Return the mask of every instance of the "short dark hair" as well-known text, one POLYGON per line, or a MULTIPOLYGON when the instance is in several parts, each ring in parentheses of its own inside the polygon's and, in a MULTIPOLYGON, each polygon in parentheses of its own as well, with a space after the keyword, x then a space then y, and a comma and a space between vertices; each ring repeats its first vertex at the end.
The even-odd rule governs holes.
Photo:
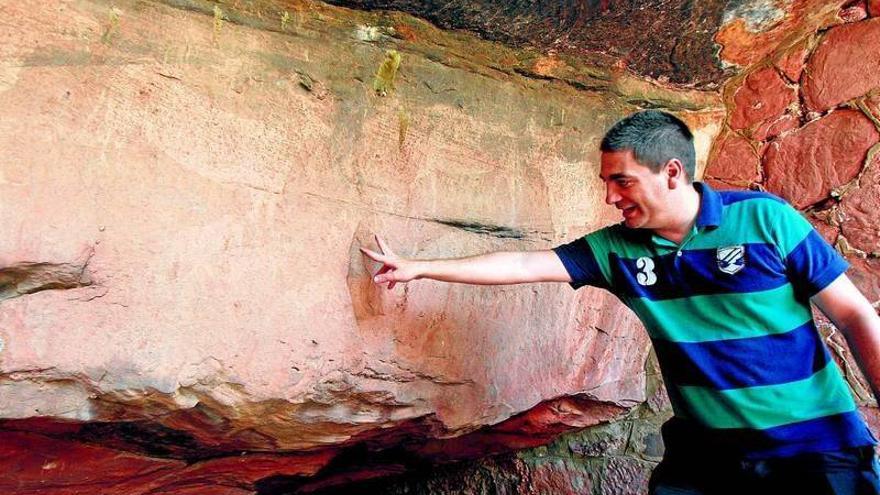
POLYGON ((693 135, 685 123, 673 115, 665 112, 654 110, 646 110, 631 115, 617 122, 604 136, 600 148, 601 152, 632 151, 637 162, 657 172, 671 159, 676 158, 680 160, 687 174, 689 182, 694 180, 696 162, 693 135))

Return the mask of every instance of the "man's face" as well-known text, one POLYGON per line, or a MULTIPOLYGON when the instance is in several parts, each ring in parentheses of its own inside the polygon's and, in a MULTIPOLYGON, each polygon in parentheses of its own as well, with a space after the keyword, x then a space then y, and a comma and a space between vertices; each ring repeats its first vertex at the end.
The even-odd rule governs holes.
POLYGON ((600 175, 606 186, 606 203, 621 210, 625 225, 630 228, 661 229, 667 227, 672 207, 669 180, 664 169, 656 173, 638 162, 630 149, 625 151, 605 152, 601 153, 601 168, 600 175))

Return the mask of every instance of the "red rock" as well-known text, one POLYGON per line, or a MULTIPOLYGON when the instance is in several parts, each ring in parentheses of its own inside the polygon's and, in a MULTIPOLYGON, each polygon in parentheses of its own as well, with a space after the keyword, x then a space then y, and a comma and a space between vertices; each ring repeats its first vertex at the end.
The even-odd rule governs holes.
POLYGON ((858 187, 848 192, 844 197, 841 203, 841 208, 845 216, 842 226, 842 232, 851 246, 867 253, 880 253, 880 153, 878 153, 860 178, 858 187))
POLYGON ((31 433, 6 431, 0 431, 0 492, 21 495, 39 494, 70 495, 85 493, 100 493, 108 495, 125 495, 131 493, 140 493, 140 489, 161 477, 185 467, 184 461, 155 459, 96 446, 51 438, 31 433))
MULTIPOLYGON (((173 480, 169 476, 169 481, 184 480, 189 483, 200 481, 205 485, 220 484, 250 485, 263 478, 279 475, 292 476, 311 476, 327 465, 338 452, 327 448, 327 450, 310 453, 278 454, 250 453, 208 460, 193 465, 173 475, 173 480)), ((165 481, 160 479, 159 484, 165 481)))
POLYGON ((880 0, 867 0, 867 10, 869 15, 873 17, 880 17, 880 0))
MULTIPOLYGON (((585 192, 601 203, 601 184, 589 169, 584 139, 598 142, 609 120, 629 111, 616 95, 548 94, 544 88, 502 84, 465 69, 452 69, 412 56, 399 87, 419 95, 402 152, 399 104, 378 104, 369 84, 384 52, 366 45, 362 54, 338 49, 356 19, 338 11, 340 22, 317 22, 322 37, 292 39, 271 29, 242 29, 228 22, 218 31, 201 14, 162 5, 148 11, 124 8, 117 37, 109 44, 99 40, 109 12, 80 2, 57 8, 49 3, 25 0, 3 11, 11 20, 0 71, 0 204, 0 233, 0 259, 5 276, 14 268, 45 291, 4 291, 0 313, 2 418, 48 417, 76 423, 71 427, 34 421, 19 426, 71 438, 48 448, 78 455, 84 460, 58 477, 66 486, 116 472, 152 487, 182 490, 232 480, 238 487, 272 475, 309 476, 323 461, 292 453, 365 444, 378 449, 483 431, 482 441, 443 451, 445 460, 534 445, 586 423, 605 420, 644 401, 644 364, 649 340, 630 311, 609 294, 548 284, 488 288, 420 281, 386 292, 370 282, 370 266, 357 250, 379 231, 407 257, 455 256, 502 249, 530 249, 572 239, 619 217, 579 199, 585 192), (247 456, 197 462, 158 481, 139 475, 164 463, 126 450, 192 459, 245 451, 247 456), (551 102, 567 125, 529 124, 533 110, 551 102), (564 415, 562 398, 589 390, 596 405, 564 415), (322 98, 306 87, 319 80, 331 96, 322 98), (423 428, 409 428, 418 418, 432 418, 423 428), (206 63, 187 63, 190 52, 206 63), (120 427, 110 435, 103 426, 115 423, 120 427), (286 452, 274 458, 252 452, 286 452)), ((6 467, 25 469, 15 480, 41 480, 41 462, 6 467)), ((715 111, 702 130, 718 128, 721 113, 715 111)))
POLYGON ((838 15, 841 20, 848 23, 857 22, 862 20, 868 17, 865 5, 859 4, 841 9, 838 15))
POLYGON ((776 61, 775 65, 791 82, 798 82, 803 71, 809 51, 805 43, 796 46, 786 53, 776 61))
POLYGON ((816 230, 829 244, 833 245, 836 243, 839 236, 839 229, 836 227, 820 219, 810 218, 810 220, 816 230))
POLYGON ((724 61, 744 67, 752 67, 764 61, 783 43, 795 36, 799 39, 818 30, 840 22, 837 15, 842 1, 832 2, 825 0, 801 0, 789 3, 781 19, 773 23, 753 29, 743 17, 734 17, 720 28, 713 39, 721 46, 720 58, 724 61))
POLYGON ((733 108, 729 122, 730 127, 735 130, 750 129, 766 121, 774 121, 783 113, 788 106, 796 100, 796 90, 788 86, 774 67, 766 67, 748 75, 741 86, 735 92, 733 98, 733 108))
POLYGON ((760 141, 765 141, 778 136, 784 133, 798 128, 800 122, 796 116, 786 113, 777 119, 772 121, 767 121, 763 123, 754 130, 752 134, 753 139, 760 141))
POLYGON ((832 28, 813 53, 808 62, 802 87, 805 101, 809 110, 824 111, 867 93, 874 88, 880 87, 880 70, 865 70, 866 67, 880 68, 880 19, 870 19, 865 21, 832 28))
POLYGON ((252 495, 256 492, 248 490, 232 487, 220 486, 214 486, 196 485, 198 486, 180 487, 163 487, 162 491, 162 495, 252 495))
POLYGON ((620 407, 612 404, 599 403, 582 397, 571 397, 546 402, 489 429, 454 438, 430 441, 414 450, 418 455, 425 458, 446 461, 461 459, 476 458, 486 452, 498 453, 506 450, 527 448, 542 445, 559 433, 576 428, 582 428, 613 420, 626 411, 620 407))
POLYGON ((831 190, 854 179, 862 168, 868 149, 880 139, 880 135, 872 121, 859 111, 851 110, 839 110, 794 132, 788 134, 777 141, 771 143, 764 156, 764 166, 767 179, 765 184, 767 189, 786 198, 799 208, 804 208, 829 197, 831 190))
POLYGON ((551 458, 533 465, 526 464, 521 460, 516 460, 524 475, 519 480, 516 493, 524 494, 581 495, 585 493, 593 493, 593 486, 592 477, 587 473, 583 464, 576 461, 551 458))
POLYGON ((877 304, 880 303, 880 259, 874 258, 862 258, 854 256, 850 256, 846 258, 850 262, 851 266, 847 273, 853 282, 872 303, 878 308, 877 304))
POLYGON ((760 180, 759 170, 760 166, 760 159, 748 140, 734 133, 728 133, 718 138, 710 155, 711 156, 704 175, 706 179, 714 179, 732 185, 737 185, 744 188, 750 184, 760 180))
POLYGON ((873 118, 879 122, 880 122, 880 89, 874 94, 870 95, 864 100, 866 108, 873 118))

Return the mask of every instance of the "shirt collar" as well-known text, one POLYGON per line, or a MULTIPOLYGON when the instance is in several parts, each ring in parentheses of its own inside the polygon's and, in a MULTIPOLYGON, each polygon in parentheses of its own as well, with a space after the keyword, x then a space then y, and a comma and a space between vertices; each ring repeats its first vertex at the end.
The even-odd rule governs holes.
POLYGON ((700 202, 700 207, 695 224, 700 229, 709 227, 716 228, 720 225, 722 217, 723 203, 720 194, 710 187, 708 184, 700 182, 694 182, 694 187, 701 197, 700 202))

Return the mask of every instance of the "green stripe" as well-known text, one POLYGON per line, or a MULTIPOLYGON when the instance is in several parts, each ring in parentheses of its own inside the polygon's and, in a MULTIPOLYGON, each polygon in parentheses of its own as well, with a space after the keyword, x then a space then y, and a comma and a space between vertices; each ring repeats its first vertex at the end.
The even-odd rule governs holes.
POLYGON ((612 275, 609 260, 609 254, 614 253, 621 257, 630 258, 638 258, 644 256, 652 256, 652 251, 644 245, 627 241, 619 231, 624 227, 614 225, 599 230, 585 236, 585 239, 590 246, 599 267, 608 284, 612 285, 612 275))
POLYGON ((687 244, 686 249, 710 249, 728 245, 752 243, 771 243, 776 245, 784 259, 807 235, 813 229, 808 221, 797 211, 786 204, 781 204, 773 199, 757 198, 739 202, 726 206, 724 210, 724 220, 718 229, 706 231, 695 237, 687 244))
POLYGON ((807 379, 781 384, 719 391, 702 387, 690 386, 678 387, 685 401, 690 404, 692 415, 710 428, 742 428, 765 429, 855 410, 855 405, 835 363, 830 360, 825 368, 807 379))
POLYGON ((624 301, 640 318, 651 337, 679 342, 700 342, 762 336, 787 332, 808 322, 812 316, 809 307, 799 302, 795 297, 792 284, 786 284, 778 288, 766 291, 746 293, 716 294, 666 300, 653 301, 645 298, 629 298, 624 301))

